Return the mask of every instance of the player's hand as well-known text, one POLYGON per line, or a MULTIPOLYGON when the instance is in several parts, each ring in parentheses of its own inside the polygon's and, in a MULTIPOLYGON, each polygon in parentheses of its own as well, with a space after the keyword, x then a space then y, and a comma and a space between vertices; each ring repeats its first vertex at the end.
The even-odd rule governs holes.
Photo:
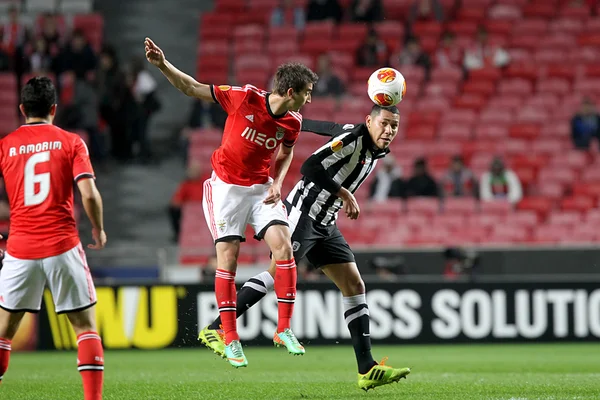
POLYGON ((342 198, 344 205, 344 210, 348 218, 352 220, 357 219, 360 213, 360 209, 356 199, 352 193, 343 187, 340 194, 340 198, 342 198))
POLYGON ((149 38, 145 38, 144 44, 145 46, 145 53, 146 57, 149 62, 157 67, 161 67, 165 62, 165 56, 162 50, 149 38))
POLYGON ((94 228, 93 230, 92 228, 92 237, 95 243, 93 244, 89 244, 87 247, 90 249, 99 250, 104 248, 106 244, 107 240, 107 238, 106 234, 104 230, 99 230, 94 228))
POLYGON ((269 189, 267 198, 264 201, 265 204, 272 204, 274 205, 278 203, 281 198, 281 185, 274 183, 273 183, 269 189))

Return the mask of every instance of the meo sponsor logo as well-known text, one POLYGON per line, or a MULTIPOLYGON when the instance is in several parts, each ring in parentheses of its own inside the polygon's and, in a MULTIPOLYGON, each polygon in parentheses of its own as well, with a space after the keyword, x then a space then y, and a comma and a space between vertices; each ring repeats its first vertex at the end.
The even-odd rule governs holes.
POLYGON ((249 127, 246 127, 244 131, 242 132, 241 136, 250 141, 259 145, 259 146, 263 146, 270 150, 275 148, 279 145, 275 138, 267 138, 267 134, 257 132, 256 130, 249 127))

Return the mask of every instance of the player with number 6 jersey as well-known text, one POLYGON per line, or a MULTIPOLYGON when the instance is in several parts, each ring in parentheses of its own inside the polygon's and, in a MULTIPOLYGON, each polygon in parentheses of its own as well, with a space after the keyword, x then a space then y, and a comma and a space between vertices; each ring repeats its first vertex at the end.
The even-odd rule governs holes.
MULTIPOLYGON (((300 344, 290 328, 295 298, 297 277, 285 207, 281 201, 281 186, 293 157, 293 148, 301 129, 302 117, 298 111, 305 103, 310 102, 312 89, 317 80, 316 74, 302 64, 292 63, 280 65, 275 74, 272 93, 250 85, 239 87, 226 85, 216 86, 201 83, 179 70, 166 59, 162 50, 147 37, 144 44, 147 60, 158 68, 173 86, 185 94, 205 101, 218 103, 228 113, 221 145, 213 154, 211 160, 214 172, 204 185, 203 202, 205 218, 215 243, 217 262, 215 293, 223 327, 224 347, 223 355, 233 367, 244 367, 248 364, 239 339, 236 322, 236 296, 235 277, 240 246, 245 239, 246 225, 252 226, 257 240, 264 239, 271 251, 277 267, 274 285, 278 300, 278 325, 272 341, 277 345, 284 346, 291 354, 300 355, 305 353, 304 347, 300 344), (273 177, 269 175, 271 159, 278 148, 273 177)), ((211 340, 204 328, 199 334, 199 339, 206 344, 211 340)))
POLYGON ((79 237, 73 210, 73 183, 78 186, 86 213, 92 224, 92 235, 95 243, 87 248, 100 249, 105 246, 106 238, 103 228, 102 200, 94 182, 94 174, 87 147, 81 137, 52 125, 56 109, 56 91, 49 78, 36 77, 29 80, 22 90, 20 109, 27 123, 0 140, 0 171, 4 178, 10 206, 10 227, 7 248, 0 273, 0 382, 8 367, 12 339, 25 312, 39 312, 45 286, 51 291, 57 313, 66 313, 77 336, 78 350, 77 361, 83 382, 85 400, 102 400, 104 359, 102 344, 96 329, 95 314, 96 292, 79 237))

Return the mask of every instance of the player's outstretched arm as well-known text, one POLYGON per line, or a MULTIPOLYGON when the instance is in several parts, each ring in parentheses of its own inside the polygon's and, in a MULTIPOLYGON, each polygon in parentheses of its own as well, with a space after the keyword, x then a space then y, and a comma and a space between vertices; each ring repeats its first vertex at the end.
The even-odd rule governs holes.
POLYGON ((331 137, 337 135, 335 134, 341 133, 343 129, 342 125, 333 122, 325 121, 320 121, 303 119, 302 124, 302 131, 310 132, 318 134, 323 136, 327 136, 331 137))
POLYGON ((88 245, 88 248, 95 249, 100 249, 104 248, 107 240, 103 224, 103 206, 102 199, 93 179, 89 178, 85 179, 82 179, 77 182, 77 185, 82 197, 82 202, 86 213, 92 225, 92 235, 95 243, 88 245))
POLYGON ((179 70, 166 59, 163 52, 150 38, 146 38, 144 44, 146 57, 149 62, 157 67, 169 81, 171 84, 187 96, 194 97, 210 102, 214 102, 209 85, 200 83, 190 76, 179 70))

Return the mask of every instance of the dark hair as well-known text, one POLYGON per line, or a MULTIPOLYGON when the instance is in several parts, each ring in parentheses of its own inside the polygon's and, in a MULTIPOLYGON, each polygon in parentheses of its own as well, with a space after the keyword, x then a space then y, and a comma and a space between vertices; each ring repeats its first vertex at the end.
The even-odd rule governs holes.
POLYGON ((273 92, 278 95, 282 96, 286 94, 289 88, 292 88, 294 92, 299 92, 306 88, 309 83, 316 84, 318 77, 311 69, 300 63, 291 62, 280 65, 277 70, 274 79, 273 88, 273 92))
POLYGON ((375 104, 372 108, 370 114, 373 117, 378 115, 383 111, 387 111, 393 114, 399 114, 399 109, 395 106, 382 106, 375 104))
POLYGON ((452 158, 452 162, 461 162, 459 163, 464 164, 464 160, 462 156, 460 155, 454 155, 452 158))
POLYGON ((414 167, 421 167, 425 168, 427 165, 427 160, 421 156, 414 161, 414 167))
POLYGON ((23 104, 25 114, 29 118, 44 118, 48 117, 52 106, 57 103, 56 92, 55 88, 51 80, 46 77, 37 76, 29 80, 23 88, 21 92, 21 104, 23 104))

